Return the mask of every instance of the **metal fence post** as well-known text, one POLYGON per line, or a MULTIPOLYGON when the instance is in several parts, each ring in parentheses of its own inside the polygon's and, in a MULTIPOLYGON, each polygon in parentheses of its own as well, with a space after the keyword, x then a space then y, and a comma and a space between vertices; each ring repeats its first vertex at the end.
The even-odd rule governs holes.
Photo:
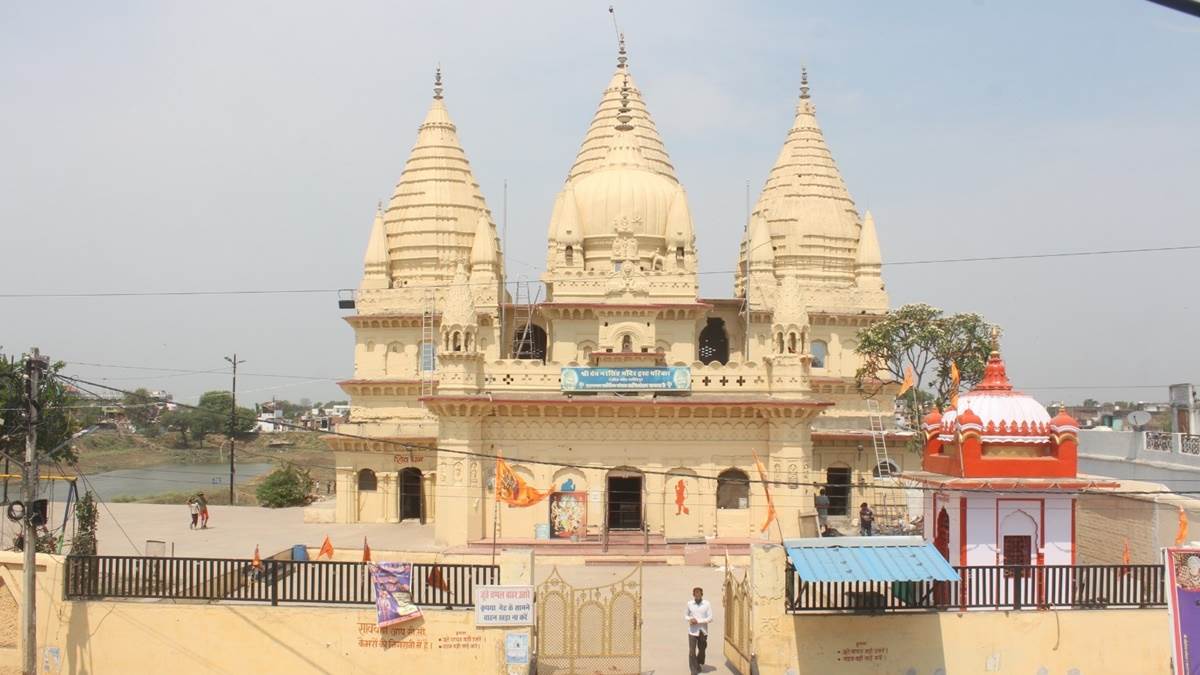
POLYGON ((271 585, 270 594, 272 606, 278 606, 278 583, 279 579, 278 568, 278 562, 274 560, 267 560, 269 573, 267 579, 271 585))

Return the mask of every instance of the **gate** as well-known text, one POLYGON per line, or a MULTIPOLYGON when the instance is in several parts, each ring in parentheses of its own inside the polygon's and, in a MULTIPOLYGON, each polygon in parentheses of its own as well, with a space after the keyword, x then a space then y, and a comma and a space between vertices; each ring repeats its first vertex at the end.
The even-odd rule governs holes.
POLYGON ((731 567, 726 562, 726 574, 724 584, 724 655, 737 673, 747 674, 751 672, 751 654, 750 611, 751 599, 749 573, 747 569, 740 582, 735 576, 731 567))
POLYGON ((556 568, 537 588, 537 675, 580 675, 598 673, 609 675, 636 675, 641 672, 641 640, 642 568, 640 564, 630 574, 615 583, 591 588, 577 588, 567 583, 556 568))

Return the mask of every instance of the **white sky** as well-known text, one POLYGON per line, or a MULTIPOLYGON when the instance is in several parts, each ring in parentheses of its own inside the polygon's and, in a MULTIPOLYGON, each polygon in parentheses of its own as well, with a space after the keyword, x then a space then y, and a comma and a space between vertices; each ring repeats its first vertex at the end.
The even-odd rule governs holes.
MULTIPOLYGON (((489 205, 500 220, 503 180, 509 180, 507 265, 511 276, 540 274, 550 208, 614 65, 614 37, 605 1, 514 3, 276 2, 4 3, 0 16, 0 293, 356 287, 375 203, 390 196, 427 107, 435 63, 446 71, 446 101, 489 205)), ((760 3, 696 2, 624 3, 617 8, 636 77, 691 201, 703 270, 730 270, 743 224, 746 180, 756 196, 789 127, 804 63, 825 135, 859 207, 874 213, 885 261, 1198 243, 1200 133, 1194 119, 1200 103, 1200 20, 1140 0, 948 2, 760 3)), ((1043 399, 1165 399, 1168 383, 1198 380, 1196 274, 1200 251, 1133 256, 884 268, 893 305, 922 300, 955 311, 977 311, 1005 327, 1004 352, 1014 383, 1043 399)), ((174 298, 0 299, 0 346, 14 352, 34 345, 65 361, 217 370, 237 350, 245 372, 309 376, 316 381, 248 376, 238 384, 247 400, 345 397, 331 381, 352 375, 352 335, 331 295, 174 298)), ((164 387, 186 400, 228 384, 224 375, 171 374, 80 366, 70 372, 124 386, 164 387)), ((732 275, 703 276, 704 295, 729 296, 732 275)))

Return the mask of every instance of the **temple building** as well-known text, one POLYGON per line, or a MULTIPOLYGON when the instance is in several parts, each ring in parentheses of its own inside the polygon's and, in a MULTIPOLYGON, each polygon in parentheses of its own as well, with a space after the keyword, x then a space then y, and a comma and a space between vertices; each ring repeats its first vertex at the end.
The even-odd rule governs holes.
POLYGON ((925 437, 922 471, 906 472, 902 478, 924 487, 924 535, 954 565, 988 566, 1003 565, 1073 565, 1076 561, 1076 511, 1079 491, 1103 492, 1119 486, 1110 480, 1077 476, 1078 422, 1062 409, 1052 418, 1037 400, 1012 388, 999 352, 997 335, 980 384, 945 411, 931 411, 922 421, 925 437))
POLYGON ((341 384, 351 400, 350 420, 338 430, 361 438, 329 437, 337 463, 337 521, 342 522, 432 521, 440 545, 463 545, 493 537, 513 541, 560 536, 593 541, 607 531, 629 530, 667 541, 752 540, 777 533, 761 533, 768 506, 755 469, 755 453, 766 467, 784 536, 814 533, 814 486, 827 483, 835 520, 874 496, 874 478, 903 470, 905 433, 891 431, 892 385, 885 386, 879 405, 869 405, 854 385, 856 333, 888 311, 875 224, 870 214, 859 215, 821 133, 805 73, 794 121, 745 228, 734 277, 734 298, 703 298, 698 291, 699 254, 688 198, 631 71, 622 39, 617 65, 550 212, 544 274, 539 285, 508 282, 496 227, 448 113, 439 71, 433 99, 394 193, 372 222, 354 314, 344 317, 355 333, 355 375, 341 384), (493 506, 496 454, 532 487, 550 495, 533 506, 493 506), (881 463, 876 438, 897 447, 881 463), (887 412, 887 432, 871 435, 882 410, 887 412))

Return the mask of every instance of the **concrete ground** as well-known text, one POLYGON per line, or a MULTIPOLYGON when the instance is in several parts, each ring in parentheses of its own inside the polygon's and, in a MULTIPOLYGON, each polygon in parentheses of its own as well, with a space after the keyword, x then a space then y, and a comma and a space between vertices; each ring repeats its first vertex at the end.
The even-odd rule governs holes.
MULTIPOLYGON (((341 554, 361 550, 364 535, 375 551, 434 551, 432 527, 415 524, 357 524, 303 523, 303 508, 269 509, 254 507, 211 506, 208 530, 189 530, 189 514, 186 506, 121 503, 108 503, 100 509, 99 540, 101 555, 143 555, 146 540, 164 540, 176 556, 247 558, 252 555, 256 544, 264 557, 298 544, 318 546, 327 534, 341 554)), ((706 673, 733 674, 723 655, 723 615, 722 604, 724 571, 716 566, 644 566, 642 666, 645 675, 687 674, 687 630, 683 614, 693 586, 701 586, 713 607, 714 620, 711 626, 706 673)), ((559 565, 560 573, 568 583, 580 588, 614 583, 635 569, 628 566, 606 566, 559 565)), ((539 582, 549 577, 554 565, 537 564, 534 579, 539 582)), ((9 526, 0 536, 7 540, 13 533, 9 526)))

